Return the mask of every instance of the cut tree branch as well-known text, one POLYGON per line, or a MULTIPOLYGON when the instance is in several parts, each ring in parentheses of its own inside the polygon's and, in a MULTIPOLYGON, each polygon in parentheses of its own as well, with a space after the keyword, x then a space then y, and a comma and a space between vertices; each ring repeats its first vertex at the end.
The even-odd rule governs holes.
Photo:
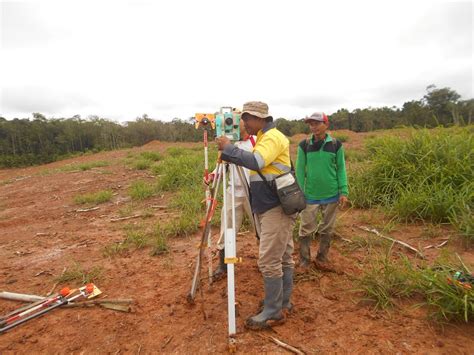
POLYGON ((417 249, 405 242, 386 236, 381 234, 380 232, 373 228, 369 228, 364 226, 355 226, 360 229, 374 234, 381 238, 388 240, 401 245, 413 252, 415 253, 423 259, 425 259, 425 256, 417 249))

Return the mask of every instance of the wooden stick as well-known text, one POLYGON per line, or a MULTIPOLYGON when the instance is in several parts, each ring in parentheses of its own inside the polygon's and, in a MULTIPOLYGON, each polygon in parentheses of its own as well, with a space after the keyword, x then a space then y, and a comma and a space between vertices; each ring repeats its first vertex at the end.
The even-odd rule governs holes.
POLYGON ((82 209, 78 209, 74 212, 87 212, 97 210, 101 207, 92 207, 94 208, 82 209))
POLYGON ((392 241, 393 243, 397 243, 412 251, 422 258, 423 259, 425 259, 425 257, 420 251, 408 244, 402 241, 386 236, 383 235, 375 229, 362 226, 355 226, 360 229, 374 234, 382 238, 392 241))
MULTIPOLYGON (((52 294, 54 290, 57 286, 59 282, 58 280, 53 286, 50 291, 46 294, 47 297, 51 295, 52 295, 52 294)), ((57 279, 59 279, 63 276, 67 269, 67 267, 64 267, 64 268, 59 278, 57 279)))
POLYGON ((112 219, 111 218, 110 222, 114 222, 126 220, 140 217, 142 216, 140 214, 136 214, 138 215, 135 215, 124 217, 112 219))
POLYGON ((258 335, 264 339, 270 340, 276 344, 277 345, 295 354, 301 355, 305 355, 306 354, 302 351, 272 336, 267 336, 269 337, 259 334, 258 335))

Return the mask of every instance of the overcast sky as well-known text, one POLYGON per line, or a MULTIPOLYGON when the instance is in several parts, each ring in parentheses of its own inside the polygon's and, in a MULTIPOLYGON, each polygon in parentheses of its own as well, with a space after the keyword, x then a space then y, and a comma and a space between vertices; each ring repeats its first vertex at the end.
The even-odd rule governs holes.
POLYGON ((473 5, 471 1, 360 1, 342 2, 332 1, 226 0, 172 1, 1 1, 0 15, 0 115, 9 119, 16 117, 31 117, 32 112, 39 112, 49 117, 63 117, 96 115, 120 121, 131 120, 145 113, 154 118, 169 120, 175 117, 189 118, 196 112, 214 112, 221 106, 240 106, 247 100, 262 100, 269 104, 271 113, 276 117, 300 118, 315 111, 335 112, 339 108, 356 108, 401 105, 406 101, 421 98, 429 84, 452 87, 465 99, 473 97, 473 5))

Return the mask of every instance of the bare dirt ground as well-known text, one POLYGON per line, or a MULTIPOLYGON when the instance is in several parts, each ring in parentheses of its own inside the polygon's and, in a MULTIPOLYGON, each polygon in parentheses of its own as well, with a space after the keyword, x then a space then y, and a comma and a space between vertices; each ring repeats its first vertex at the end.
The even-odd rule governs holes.
MULTIPOLYGON (((151 218, 111 223, 110 219, 119 215, 119 210, 131 203, 127 195, 127 187, 136 179, 153 180, 149 172, 128 169, 123 163, 128 151, 163 150, 176 144, 153 142, 144 147, 85 156, 37 167, 0 170, 0 290, 42 295, 49 291, 64 268, 70 268, 76 263, 85 269, 100 268, 101 276, 96 283, 108 298, 134 298, 132 313, 123 313, 97 307, 60 309, 22 325, 0 336, 0 353, 74 353, 131 353, 138 354, 162 352, 183 353, 227 352, 227 304, 225 280, 218 281, 210 288, 205 285, 202 295, 198 295, 194 306, 187 304, 186 298, 190 285, 199 236, 170 239, 171 253, 152 257, 149 249, 134 250, 111 258, 103 256, 104 247, 124 239, 123 225, 133 223, 155 223, 158 218, 170 218, 161 213, 151 218), (73 203, 75 194, 107 189, 115 191, 112 201, 100 205, 98 211, 76 212, 81 207, 73 203), (56 171, 68 164, 108 160, 111 165, 84 171, 56 171)), ((274 328, 274 332, 264 332, 310 353, 474 353, 474 329, 472 324, 450 324, 442 327, 427 319, 425 309, 403 304, 386 312, 374 310, 361 300, 354 288, 353 278, 360 272, 366 252, 361 249, 349 252, 345 241, 340 238, 334 241, 330 256, 343 274, 315 272, 309 275, 297 275, 294 292, 295 309, 285 324, 274 328)), ((287 352, 255 332, 244 329, 244 320, 254 313, 263 294, 262 280, 257 267, 257 248, 254 236, 249 232, 238 236, 238 253, 244 261, 236 266, 236 298, 238 302, 237 349, 238 353, 287 352)), ((453 231, 448 228, 431 229, 429 239, 424 225, 396 225, 389 234, 420 248, 441 242, 447 237, 452 237, 445 247, 457 251, 469 265, 473 264, 473 253, 460 245, 453 231)), ((340 213, 337 229, 338 235, 346 240, 363 234, 355 225, 381 226, 388 221, 379 211, 352 210, 340 213)), ((167 196, 157 196, 135 205, 136 211, 150 206, 166 204, 167 196)), ((17 302, 0 300, 0 314, 4 314, 20 306, 17 302)), ((431 260, 441 252, 438 248, 426 249, 427 257, 431 260)), ((351 132, 350 145, 358 146, 361 138, 351 132)), ((294 137, 293 142, 298 143, 301 137, 294 137)))

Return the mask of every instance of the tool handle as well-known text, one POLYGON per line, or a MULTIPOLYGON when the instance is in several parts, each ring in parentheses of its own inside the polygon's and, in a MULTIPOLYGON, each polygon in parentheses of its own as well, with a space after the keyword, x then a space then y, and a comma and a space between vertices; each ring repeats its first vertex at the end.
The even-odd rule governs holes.
POLYGON ((69 302, 68 301, 67 299, 61 299, 60 303, 56 303, 51 306, 40 311, 23 318, 11 324, 4 327, 0 328, 0 335, 8 330, 13 328, 31 319, 38 317, 51 310, 59 307, 69 302))

